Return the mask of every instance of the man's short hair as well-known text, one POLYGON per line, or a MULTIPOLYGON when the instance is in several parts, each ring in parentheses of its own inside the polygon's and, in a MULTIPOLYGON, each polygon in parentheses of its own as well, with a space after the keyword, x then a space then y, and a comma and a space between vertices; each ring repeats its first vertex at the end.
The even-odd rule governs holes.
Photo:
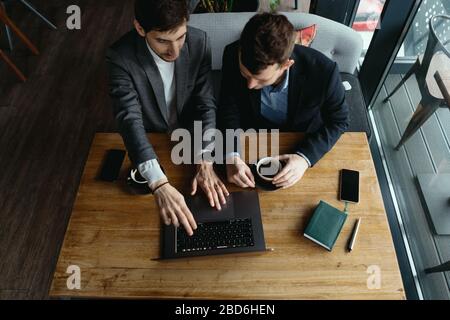
POLYGON ((240 53, 241 63, 253 74, 257 74, 269 66, 275 64, 282 64, 288 60, 293 50, 295 43, 295 38, 294 27, 284 15, 267 13, 262 13, 252 17, 245 26, 241 34, 240 41, 240 53))
POLYGON ((186 0, 135 0, 135 15, 136 19, 146 32, 147 33, 153 30, 164 32, 175 29, 189 20, 189 13, 186 0))

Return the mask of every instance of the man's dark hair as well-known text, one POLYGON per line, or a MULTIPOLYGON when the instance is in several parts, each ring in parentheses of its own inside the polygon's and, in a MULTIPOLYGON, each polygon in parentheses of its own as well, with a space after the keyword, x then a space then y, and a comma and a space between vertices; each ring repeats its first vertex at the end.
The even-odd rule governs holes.
POLYGON ((252 17, 245 26, 241 34, 240 41, 240 53, 241 63, 253 74, 257 74, 270 65, 277 64, 282 64, 288 60, 293 50, 295 43, 295 38, 294 27, 284 15, 266 13, 262 13, 252 17))
POLYGON ((135 15, 136 19, 146 32, 147 33, 153 30, 165 32, 176 28, 189 20, 189 12, 186 0, 135 0, 135 15))

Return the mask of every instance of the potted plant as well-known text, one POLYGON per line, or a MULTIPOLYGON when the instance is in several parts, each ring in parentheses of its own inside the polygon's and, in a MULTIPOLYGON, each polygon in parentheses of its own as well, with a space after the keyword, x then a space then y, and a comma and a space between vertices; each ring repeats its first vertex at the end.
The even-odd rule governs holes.
POLYGON ((196 0, 191 1, 191 7, 193 2, 197 2, 197 5, 194 11, 195 13, 199 13, 228 12, 253 12, 258 10, 259 6, 259 0, 196 0))
POLYGON ((270 0, 269 2, 270 10, 273 12, 277 11, 278 8, 281 2, 281 0, 270 0))

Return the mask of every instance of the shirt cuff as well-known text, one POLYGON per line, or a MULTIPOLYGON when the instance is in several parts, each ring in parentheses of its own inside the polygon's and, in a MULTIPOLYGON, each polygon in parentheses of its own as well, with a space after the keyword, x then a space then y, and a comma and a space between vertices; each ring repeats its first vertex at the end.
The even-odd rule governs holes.
POLYGON ((164 174, 157 160, 156 159, 152 159, 138 165, 138 170, 142 177, 146 179, 149 184, 150 185, 155 182, 162 179, 166 178, 167 179, 166 175, 164 174))
POLYGON ((201 150, 196 154, 198 156, 196 157, 200 157, 205 153, 210 153, 213 151, 209 149, 203 149, 201 150))
POLYGON ((239 157, 240 159, 240 154, 237 152, 229 152, 231 153, 227 153, 225 156, 225 163, 228 164, 229 164, 228 158, 229 159, 230 159, 234 157, 239 157))
MULTIPOLYGON (((212 154, 212 151, 209 149, 202 149, 196 154, 196 158, 200 161, 205 161, 213 163, 214 161, 214 160, 211 154, 212 154), (203 155, 206 154, 206 156, 203 155)), ((199 162, 195 162, 196 164, 199 162)))
POLYGON ((300 156, 305 159, 305 160, 308 164, 309 167, 311 167, 311 163, 309 159, 302 153, 300 152, 296 152, 296 154, 300 156))

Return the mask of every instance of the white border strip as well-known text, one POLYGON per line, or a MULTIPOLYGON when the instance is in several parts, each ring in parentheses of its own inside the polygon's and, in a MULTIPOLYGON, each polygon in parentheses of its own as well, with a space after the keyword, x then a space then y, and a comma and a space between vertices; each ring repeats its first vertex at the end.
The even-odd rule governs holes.
POLYGON ((421 288, 414 262, 406 233, 398 204, 398 203, 389 170, 381 143, 377 126, 374 118, 372 108, 368 112, 371 123, 373 127, 378 149, 380 153, 381 158, 383 167, 385 172, 389 188, 390 194, 392 198, 395 211, 399 225, 406 251, 414 281, 418 295, 420 300, 424 300, 423 294, 421 288))

